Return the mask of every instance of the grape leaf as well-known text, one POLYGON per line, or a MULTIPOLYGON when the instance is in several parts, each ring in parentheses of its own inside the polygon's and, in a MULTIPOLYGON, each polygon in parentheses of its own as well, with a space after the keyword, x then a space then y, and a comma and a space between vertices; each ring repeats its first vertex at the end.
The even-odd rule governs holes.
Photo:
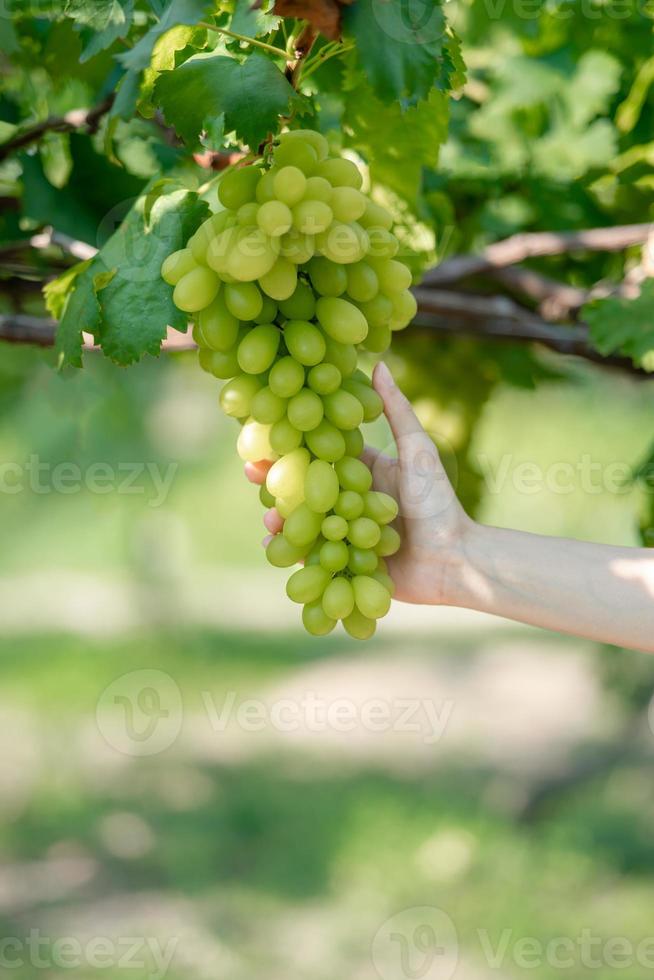
POLYGON ((152 101, 154 86, 161 72, 173 69, 185 60, 183 53, 187 52, 194 53, 194 49, 200 49, 206 42, 206 29, 185 25, 177 25, 158 37, 154 46, 150 63, 144 72, 138 102, 139 112, 148 118, 154 117, 155 111, 155 106, 152 101))
POLYGON ((632 358, 635 364, 641 364, 648 370, 654 370, 654 279, 649 278, 643 283, 640 294, 637 298, 611 297, 592 301, 582 308, 582 316, 589 325, 591 340, 599 352, 605 356, 616 352, 632 358))
POLYGON ((359 0, 342 11, 345 33, 355 41, 359 62, 378 98, 385 102, 405 98, 412 102, 426 98, 431 88, 440 76, 444 45, 446 40, 444 13, 439 3, 428 0, 400 0, 390 3, 385 0, 359 0))
POLYGON ((245 36, 255 38, 261 35, 269 33, 279 28, 280 18, 266 11, 259 5, 255 4, 250 0, 238 0, 230 24, 230 29, 234 32, 245 36))
POLYGON ((89 271, 94 262, 90 259, 67 270, 58 278, 48 284, 44 289, 46 307, 51 314, 60 321, 57 332, 55 351, 59 367, 69 366, 82 367, 83 330, 95 334, 100 320, 100 309, 95 290, 93 276, 89 271))
POLYGON ((65 14, 76 21, 76 29, 81 32, 86 43, 79 61, 83 63, 95 55, 109 47, 118 39, 126 36, 131 26, 135 0, 95 0, 94 5, 89 5, 88 0, 68 0, 65 14))
POLYGON ((212 120, 224 113, 226 132, 234 131, 236 136, 255 149, 268 133, 278 128, 278 116, 289 112, 292 105, 300 103, 300 98, 278 68, 267 57, 253 53, 242 63, 224 55, 202 54, 190 59, 174 71, 162 73, 155 86, 155 99, 161 106, 167 121, 189 145, 197 145, 201 131, 212 128, 212 120))
POLYGON ((135 71, 141 71, 148 66, 154 46, 158 38, 173 27, 179 25, 194 25, 200 20, 207 9, 213 6, 210 0, 168 0, 167 5, 160 18, 138 42, 132 49, 120 55, 118 59, 125 68, 135 71))

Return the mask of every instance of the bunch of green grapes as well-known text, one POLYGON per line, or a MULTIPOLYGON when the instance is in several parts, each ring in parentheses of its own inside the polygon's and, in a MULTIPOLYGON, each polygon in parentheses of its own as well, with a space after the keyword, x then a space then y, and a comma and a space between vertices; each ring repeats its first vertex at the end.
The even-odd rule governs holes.
POLYGON ((281 135, 267 163, 228 170, 217 188, 222 209, 210 217, 181 250, 169 256, 162 267, 163 280, 174 286, 174 303, 192 318, 201 367, 225 382, 220 395, 222 409, 242 424, 236 448, 245 461, 273 460, 260 496, 265 507, 275 507, 285 521, 283 531, 267 545, 267 559, 278 568, 304 563, 288 580, 287 594, 303 606, 303 624, 312 635, 327 635, 341 619, 350 636, 363 639, 373 635, 377 619, 388 613, 393 587, 384 559, 398 550, 401 538, 391 524, 399 510, 393 497, 371 490, 372 474, 359 458, 364 446, 360 425, 378 418, 383 406, 368 377, 357 368, 359 347, 378 354, 389 348, 392 332, 406 327, 416 313, 409 268, 395 258, 398 248, 390 214, 361 192, 362 176, 353 162, 328 155, 327 141, 317 131, 297 130, 281 135))

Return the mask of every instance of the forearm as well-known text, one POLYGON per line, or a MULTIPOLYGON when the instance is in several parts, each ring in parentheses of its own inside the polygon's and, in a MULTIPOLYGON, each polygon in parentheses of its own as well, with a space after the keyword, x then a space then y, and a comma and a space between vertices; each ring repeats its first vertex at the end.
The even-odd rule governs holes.
POLYGON ((612 547, 471 524, 462 542, 463 558, 459 582, 454 590, 452 603, 553 630, 654 653, 654 553, 645 549, 612 547))

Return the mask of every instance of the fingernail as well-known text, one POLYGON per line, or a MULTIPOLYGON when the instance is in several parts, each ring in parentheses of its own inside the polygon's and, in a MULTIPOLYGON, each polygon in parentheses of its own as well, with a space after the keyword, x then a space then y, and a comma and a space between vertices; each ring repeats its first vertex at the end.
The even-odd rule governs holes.
POLYGON ((389 369, 383 361, 377 363, 376 372, 377 379, 381 381, 385 385, 392 385, 394 382, 389 369))

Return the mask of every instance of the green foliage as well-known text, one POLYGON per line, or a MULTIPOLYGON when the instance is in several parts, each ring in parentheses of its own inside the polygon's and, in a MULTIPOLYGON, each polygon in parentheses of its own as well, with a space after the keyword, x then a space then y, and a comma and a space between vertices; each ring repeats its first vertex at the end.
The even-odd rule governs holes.
POLYGON ((591 302, 583 308, 582 313, 589 325, 593 342, 601 354, 619 353, 633 359, 634 363, 654 371, 654 279, 648 279, 644 283, 637 298, 612 297, 591 302))

